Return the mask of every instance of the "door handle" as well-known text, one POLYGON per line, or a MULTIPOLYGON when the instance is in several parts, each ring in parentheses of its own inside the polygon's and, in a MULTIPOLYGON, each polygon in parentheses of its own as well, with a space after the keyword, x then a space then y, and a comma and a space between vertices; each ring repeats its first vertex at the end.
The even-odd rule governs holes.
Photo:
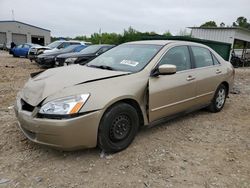
POLYGON ((216 70, 216 74, 220 74, 222 71, 218 69, 216 70))
POLYGON ((193 76, 189 75, 186 79, 187 81, 191 81, 197 79, 193 76))

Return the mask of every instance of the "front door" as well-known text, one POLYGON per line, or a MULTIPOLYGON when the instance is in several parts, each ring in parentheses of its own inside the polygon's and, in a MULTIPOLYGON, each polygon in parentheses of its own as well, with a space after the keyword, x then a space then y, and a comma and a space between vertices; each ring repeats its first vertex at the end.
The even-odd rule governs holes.
POLYGON ((176 65, 177 69, 177 73, 170 75, 161 75, 157 77, 149 77, 149 121, 151 122, 161 118, 175 114, 186 110, 196 104, 195 103, 196 80, 194 76, 194 70, 192 69, 192 65, 189 50, 187 46, 176 46, 167 51, 167 53, 163 56, 158 65, 167 64, 171 64, 176 65))

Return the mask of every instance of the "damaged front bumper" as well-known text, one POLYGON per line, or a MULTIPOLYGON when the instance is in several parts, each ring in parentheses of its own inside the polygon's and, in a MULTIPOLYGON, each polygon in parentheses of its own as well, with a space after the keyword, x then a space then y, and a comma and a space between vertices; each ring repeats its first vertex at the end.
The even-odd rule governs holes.
POLYGON ((101 111, 97 111, 88 113, 84 115, 72 118, 62 119, 56 119, 38 118, 35 114, 36 108, 32 111, 23 110, 22 107, 21 100, 17 99, 14 109, 19 123, 19 127, 22 131, 25 136, 30 140, 36 143, 54 147, 63 150, 73 150, 85 148, 92 148, 97 146, 97 140, 98 128, 101 117, 101 111))

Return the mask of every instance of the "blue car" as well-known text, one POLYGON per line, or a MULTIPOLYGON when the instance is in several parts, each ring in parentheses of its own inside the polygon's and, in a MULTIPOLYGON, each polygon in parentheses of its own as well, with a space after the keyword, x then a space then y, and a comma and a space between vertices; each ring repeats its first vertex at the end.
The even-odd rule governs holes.
POLYGON ((14 57, 27 57, 28 55, 29 49, 34 46, 38 46, 40 45, 30 43, 26 43, 24 44, 18 45, 18 46, 12 49, 12 53, 14 57))

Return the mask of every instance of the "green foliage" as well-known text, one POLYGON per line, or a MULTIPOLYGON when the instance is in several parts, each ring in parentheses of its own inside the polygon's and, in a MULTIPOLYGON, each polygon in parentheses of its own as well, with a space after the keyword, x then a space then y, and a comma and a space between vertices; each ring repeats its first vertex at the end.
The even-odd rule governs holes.
POLYGON ((250 29, 250 24, 247 20, 247 18, 240 16, 242 17, 238 17, 236 21, 237 22, 233 22, 233 26, 238 27, 249 29, 250 29))
POLYGON ((225 27, 225 23, 223 22, 221 22, 220 25, 220 27, 225 27))
POLYGON ((199 27, 217 27, 217 25, 215 21, 209 21, 207 22, 206 22, 199 27))
MULTIPOLYGON (((136 30, 131 27, 128 27, 130 28, 124 30, 123 33, 124 34, 110 33, 101 33, 103 34, 95 33, 90 36, 91 37, 83 36, 78 36, 73 39, 74 40, 78 40, 90 42, 93 44, 100 44, 98 43, 105 44, 113 44, 117 45, 122 43, 132 41, 143 40, 146 38, 154 37, 155 36, 159 36, 158 34, 153 31, 149 32, 140 32, 136 30)), ((163 35, 172 36, 172 34, 168 31, 166 35, 166 33, 163 35)))
POLYGON ((169 30, 164 33, 162 34, 165 36, 172 36, 171 32, 169 30))

